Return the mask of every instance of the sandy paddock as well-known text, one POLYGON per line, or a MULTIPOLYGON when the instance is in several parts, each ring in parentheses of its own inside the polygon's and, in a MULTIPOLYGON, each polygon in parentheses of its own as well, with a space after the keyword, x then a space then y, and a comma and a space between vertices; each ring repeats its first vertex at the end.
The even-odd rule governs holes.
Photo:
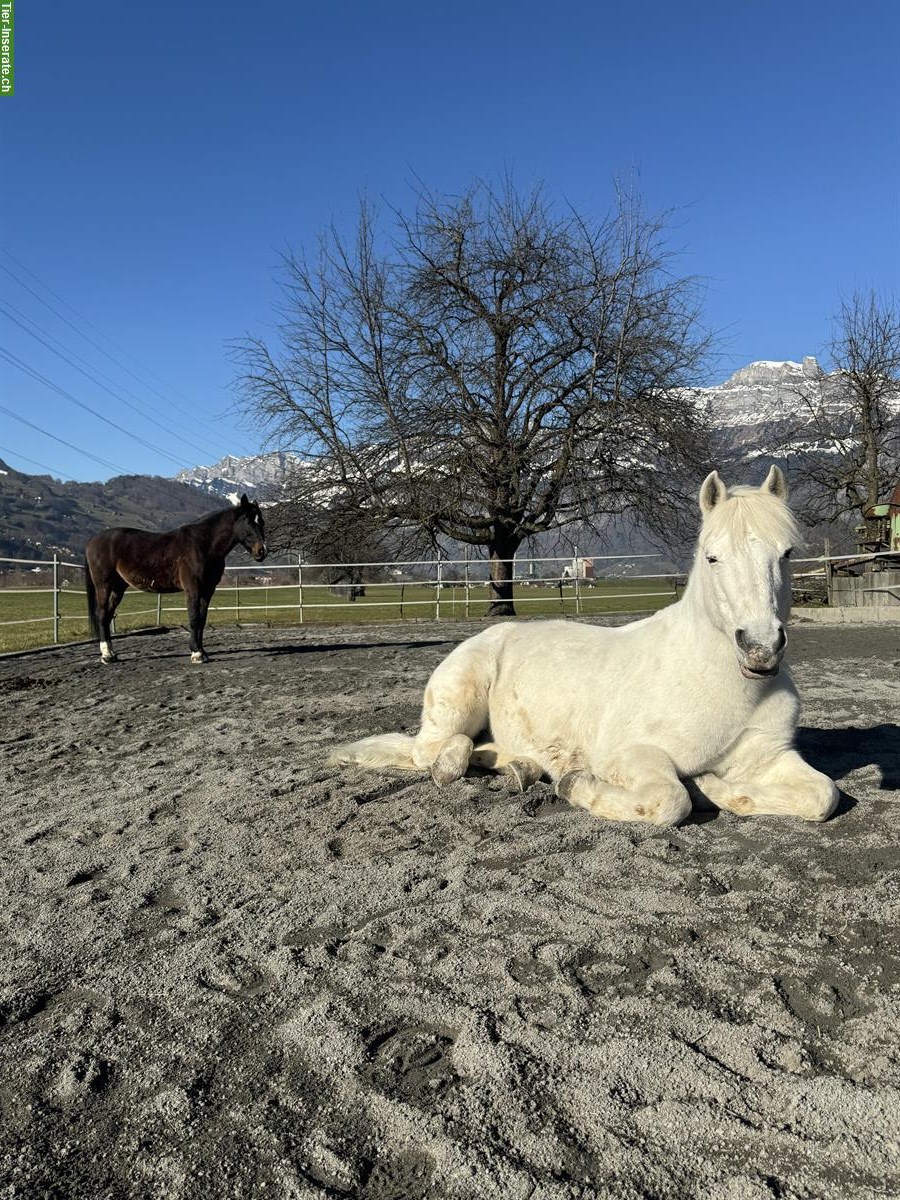
POLYGON ((792 628, 793 663, 805 702, 801 749, 845 791, 837 815, 823 827, 785 819, 698 815, 676 830, 604 823, 555 800, 543 784, 522 798, 493 778, 468 778, 440 793, 419 776, 375 776, 322 765, 333 742, 372 732, 415 729, 420 692, 432 667, 476 625, 430 624, 353 629, 211 630, 209 667, 189 666, 185 631, 120 640, 121 664, 102 668, 93 649, 76 647, 0 661, 3 933, 0 954, 0 1197, 364 1198, 368 1200, 627 1198, 841 1198, 900 1195, 900 626, 792 628))

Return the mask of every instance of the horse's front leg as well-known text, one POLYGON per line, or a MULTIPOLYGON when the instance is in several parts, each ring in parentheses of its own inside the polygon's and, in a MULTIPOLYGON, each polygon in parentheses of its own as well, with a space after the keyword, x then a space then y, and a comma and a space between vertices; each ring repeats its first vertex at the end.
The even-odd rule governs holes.
POLYGON ((833 780, 813 768, 793 749, 771 750, 768 758, 760 758, 756 764, 747 763, 745 756, 729 764, 720 773, 703 775, 691 781, 690 790, 698 799, 707 800, 717 807, 741 815, 779 815, 794 816, 819 823, 829 817, 838 803, 839 793, 833 780))
POLYGON ((674 763, 665 752, 652 746, 636 745, 623 749, 604 762, 597 773, 581 769, 567 771, 554 781, 556 794, 573 804, 585 808, 595 817, 615 820, 639 821, 660 825, 673 825, 684 819, 691 810, 691 802, 686 788, 677 775, 674 763))
POLYGON ((100 631, 100 649, 101 663, 107 665, 118 661, 118 657, 112 648, 111 626, 117 608, 128 585, 117 580, 105 587, 97 589, 97 621, 100 631))
POLYGON ((210 597, 198 592, 187 592, 187 604, 190 634, 191 664, 198 664, 205 663, 210 660, 203 649, 203 635, 210 601, 210 597))

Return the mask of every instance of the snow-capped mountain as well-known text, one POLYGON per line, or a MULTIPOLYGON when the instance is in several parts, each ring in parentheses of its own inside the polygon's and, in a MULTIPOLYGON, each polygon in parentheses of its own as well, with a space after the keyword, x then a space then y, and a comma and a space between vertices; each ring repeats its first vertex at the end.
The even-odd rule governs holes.
POLYGON ((248 457, 228 456, 209 466, 202 465, 179 472, 175 477, 180 482, 186 483, 236 504, 243 493, 261 502, 279 500, 283 495, 285 483, 292 470, 302 466, 302 460, 296 455, 283 452, 272 452, 248 457))
POLYGON ((738 370, 723 383, 700 391, 701 402, 705 401, 714 427, 722 429, 755 425, 794 417, 800 405, 799 395, 822 393, 829 378, 822 370, 815 357, 808 356, 800 363, 789 361, 758 361, 738 370))
MULTIPOLYGON (((800 362, 755 362, 737 371, 721 385, 701 390, 697 398, 706 406, 713 432, 716 456, 724 464, 747 464, 758 459, 777 460, 788 465, 804 456, 832 455, 838 450, 833 434, 847 435, 854 423, 847 406, 847 379, 841 371, 825 373, 814 357, 806 357, 800 362)), ((900 416, 900 394, 899 390, 889 402, 900 416)), ((748 483, 758 471, 747 472, 748 483)))

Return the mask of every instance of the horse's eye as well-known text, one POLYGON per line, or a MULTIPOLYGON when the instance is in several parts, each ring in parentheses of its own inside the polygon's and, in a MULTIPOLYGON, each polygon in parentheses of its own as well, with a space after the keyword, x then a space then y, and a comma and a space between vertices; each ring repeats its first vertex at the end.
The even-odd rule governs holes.
POLYGON ((714 564, 718 562, 718 558, 714 556, 707 555, 707 563, 714 564))
POLYGON ((784 552, 783 557, 785 560, 790 559, 793 551, 793 547, 790 547, 784 552))

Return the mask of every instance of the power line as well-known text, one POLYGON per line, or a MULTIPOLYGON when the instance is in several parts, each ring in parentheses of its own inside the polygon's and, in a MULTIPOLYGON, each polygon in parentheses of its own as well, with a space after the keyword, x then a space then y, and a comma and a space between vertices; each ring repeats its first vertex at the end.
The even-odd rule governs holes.
POLYGON ((177 465, 183 467, 184 461, 111 420, 48 379, 32 367, 25 363, 3 347, 0 347, 0 355, 9 363, 101 421, 133 440, 168 459, 177 465))
POLYGON ((70 442, 57 436, 0 405, 0 411, 22 424, 82 455, 120 474, 128 474, 127 469, 93 454, 70 442))
MULTIPOLYGON (((153 378, 189 404, 196 403, 178 389, 164 380, 107 335, 51 288, 5 247, 0 247, 5 255, 14 262, 39 285, 106 341, 113 346, 153 378)), ((150 391, 181 416, 185 416, 184 410, 128 368, 58 311, 43 297, 23 281, 7 266, 0 263, 0 268, 56 316, 113 363, 150 391)), ((209 425, 209 421, 200 421, 191 416, 187 416, 193 423, 202 428, 209 425)))
POLYGON ((75 478, 44 463, 33 459, 14 449, 0 445, 0 450, 7 454, 11 454, 16 458, 49 471, 52 476, 69 480, 74 482, 78 482, 75 478))
MULTIPOLYGON (((205 456, 214 453, 207 447, 203 447, 191 442, 182 435, 163 424, 123 398, 120 394, 101 382, 90 372, 81 367, 64 353, 53 346, 36 332, 12 314, 18 312, 27 324, 32 325, 61 346, 59 340, 38 325, 13 306, 0 302, 0 309, 7 318, 65 362, 87 378, 95 385, 110 394, 113 398, 133 411, 143 419, 148 421, 170 436, 180 440, 183 444, 190 447, 205 456)), ((75 358, 81 357, 71 351, 75 358)), ((103 377, 109 379, 108 375, 103 377)))

